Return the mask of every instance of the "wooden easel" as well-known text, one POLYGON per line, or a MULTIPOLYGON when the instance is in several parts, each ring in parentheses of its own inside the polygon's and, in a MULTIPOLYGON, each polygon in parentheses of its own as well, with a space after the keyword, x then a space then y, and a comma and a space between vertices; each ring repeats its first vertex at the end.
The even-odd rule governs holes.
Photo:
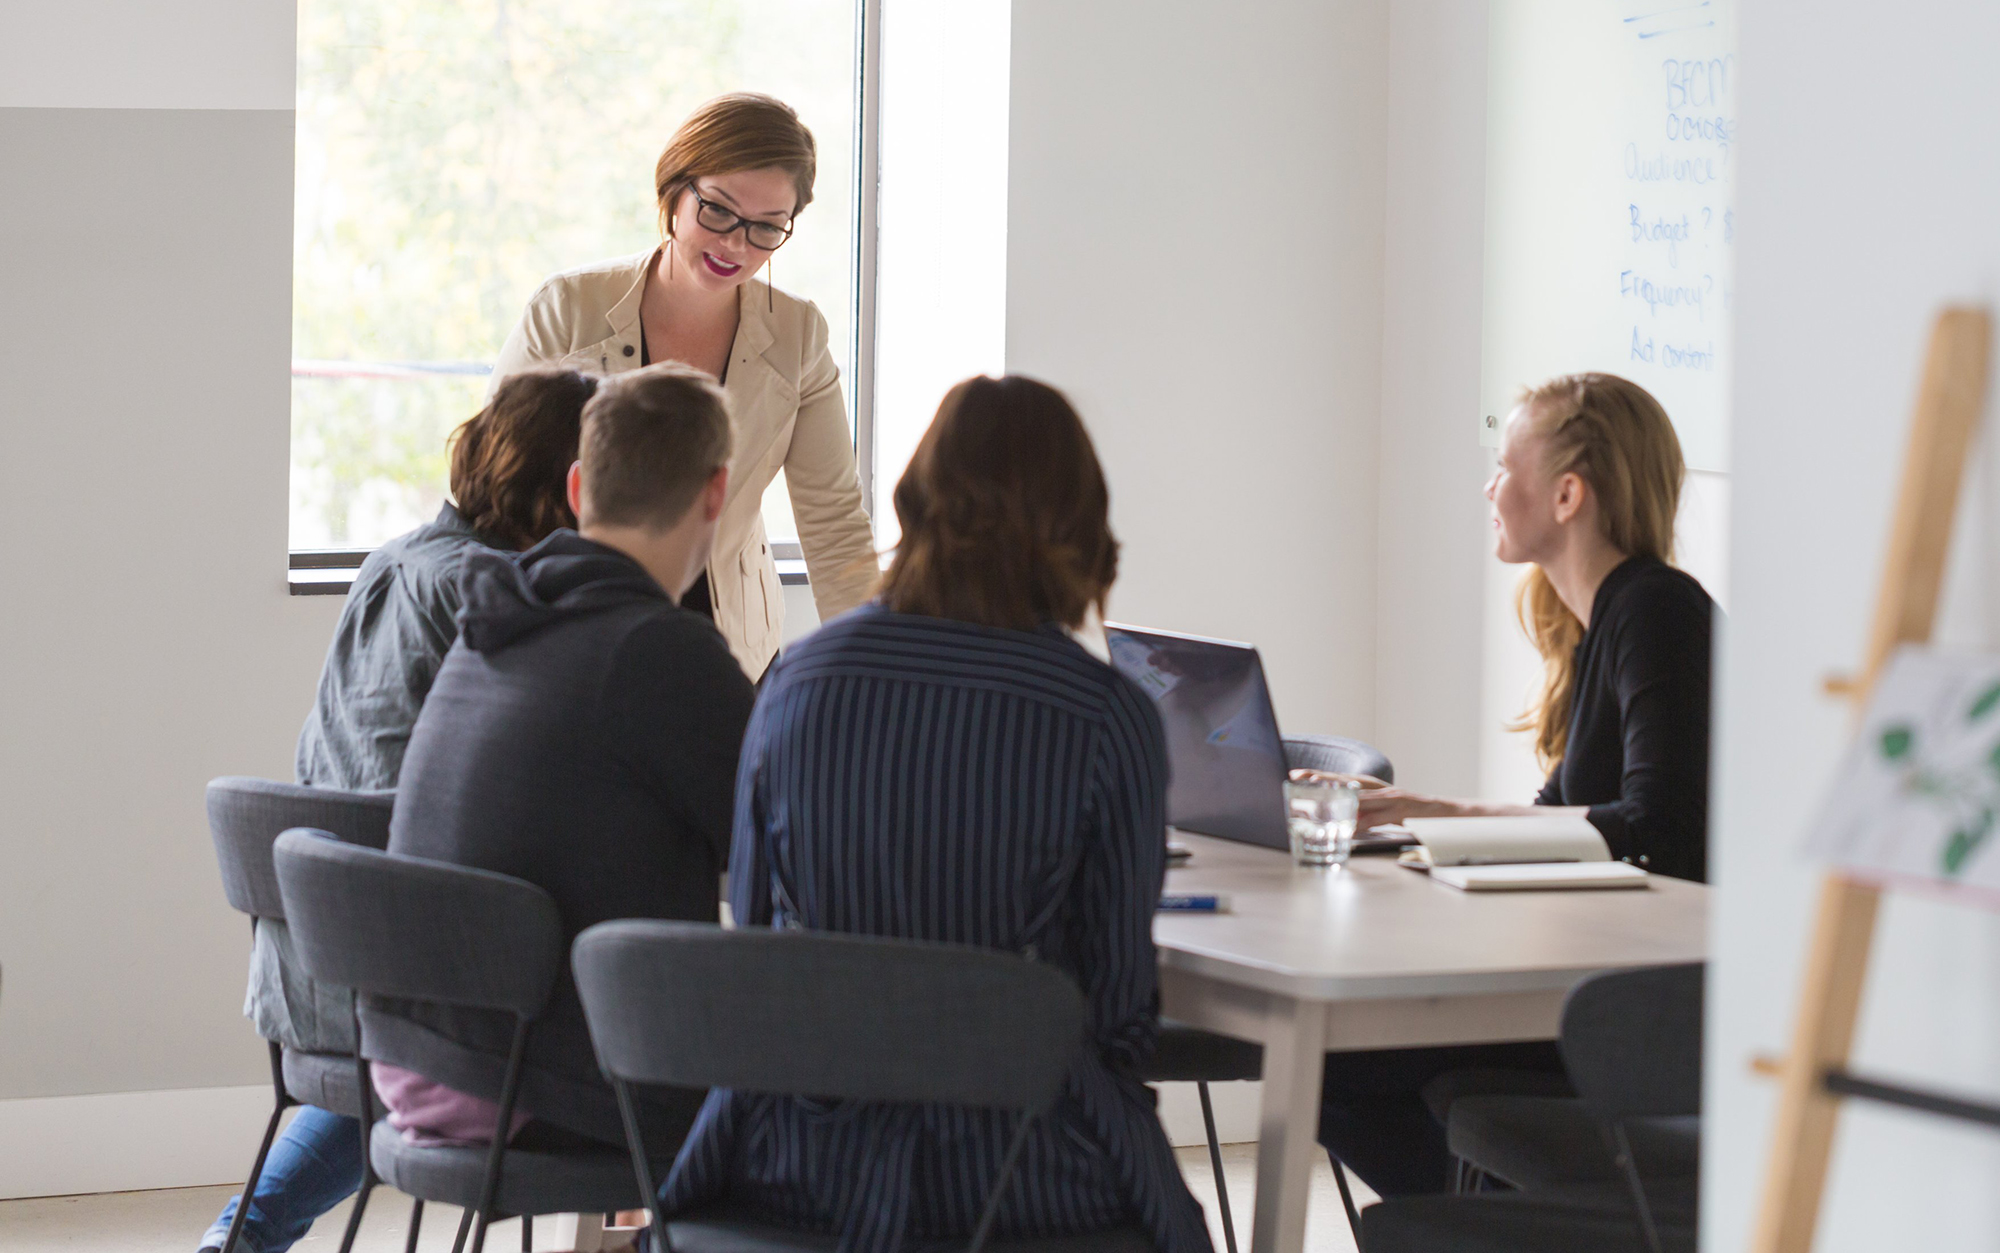
MULTIPOLYGON (((1989 1123, 1999 1111, 1895 1085, 1859 1081, 1846 1072, 1882 888, 1832 873, 1823 882, 1790 1051, 1775 1068, 1782 1089, 1752 1253, 1810 1253, 1842 1095, 1858 1095, 1989 1123)), ((1926 642, 1932 633, 1965 460, 1985 402, 1992 320, 1984 309, 1959 308, 1943 310, 1934 325, 1912 427, 1865 666, 1858 680, 1829 680, 1828 691, 1853 698, 1861 710, 1888 657, 1902 644, 1926 642)))

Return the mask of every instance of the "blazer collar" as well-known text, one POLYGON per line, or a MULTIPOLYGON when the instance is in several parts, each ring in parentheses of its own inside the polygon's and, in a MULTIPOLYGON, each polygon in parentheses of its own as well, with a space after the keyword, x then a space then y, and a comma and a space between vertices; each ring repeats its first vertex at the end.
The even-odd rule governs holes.
POLYGON ((657 248, 642 257, 632 276, 628 289, 605 315, 613 336, 636 342, 641 305, 646 279, 661 251, 657 248))
MULTIPOLYGON (((737 355, 746 354, 759 358, 775 340, 766 282, 753 279, 739 286, 739 323, 734 347, 737 355)), ((664 244, 643 257, 633 273, 629 288, 605 315, 613 336, 629 342, 637 342, 642 298, 647 277, 660 256, 664 244)))
POLYGON ((764 282, 752 279, 739 286, 739 321, 735 347, 739 358, 745 353, 760 358, 764 351, 774 342, 775 334, 772 324, 773 316, 769 306, 768 285, 764 282))

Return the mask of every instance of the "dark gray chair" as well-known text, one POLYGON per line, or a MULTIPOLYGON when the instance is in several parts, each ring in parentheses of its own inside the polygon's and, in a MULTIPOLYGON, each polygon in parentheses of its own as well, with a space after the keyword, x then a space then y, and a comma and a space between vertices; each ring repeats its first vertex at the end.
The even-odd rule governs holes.
MULTIPOLYGON (((598 924, 577 937, 571 960, 601 1067, 615 1090, 625 1121, 635 1180, 643 1185, 653 1177, 633 1111, 632 1084, 673 1085, 869 1101, 942 1103, 1016 1112, 1020 1122, 969 1246, 969 1253, 1143 1252, 1153 1247, 1147 1234, 1129 1228, 1066 1239, 988 1243, 992 1222, 1030 1127, 1058 1100, 1067 1070, 1085 1039, 1086 1006, 1071 980, 1051 967, 995 950, 800 931, 726 930, 707 924, 628 920, 598 924)), ((838 1236, 788 1228, 726 1206, 667 1223, 651 1188, 646 1195, 655 1249, 691 1253, 827 1253, 838 1236)))
POLYGON ((1562 1047, 1576 1097, 1508 1090, 1459 1098, 1446 1115, 1447 1137, 1455 1157, 1473 1170, 1527 1191, 1610 1183, 1633 1184, 1637 1178, 1686 1178, 1698 1175, 1702 967, 1694 965, 1633 972, 1585 982, 1565 1006, 1562 1047), (1633 1055, 1651 1059, 1644 1078, 1625 1073, 1633 1055))
POLYGON ((1566 1188, 1547 1193, 1493 1192, 1474 1195, 1439 1194, 1397 1198, 1371 1206, 1363 1213, 1361 1249, 1370 1253, 1695 1253, 1696 1199, 1693 1179, 1661 1182, 1651 1188, 1659 1244, 1649 1244, 1635 1224, 1630 1201, 1618 1185, 1566 1188))
POLYGON ((1261 1079, 1262 1045, 1207 1031, 1170 1019, 1161 1019, 1156 1053, 1141 1071, 1145 1082, 1195 1082, 1203 1118, 1227 1253, 1238 1253, 1209 1085, 1213 1083, 1261 1079))
POLYGON ((1387 783, 1394 783, 1393 767, 1388 758, 1375 747, 1361 740, 1331 735, 1284 736, 1283 745, 1289 769, 1314 769, 1332 773, 1368 775, 1387 783))
MULTIPOLYGON (((234 909, 251 917, 253 936, 260 920, 284 924, 286 917, 272 861, 274 843, 281 832, 294 827, 314 827, 357 846, 386 847, 394 792, 354 792, 308 787, 256 778, 231 776, 213 779, 206 788, 206 808, 226 899, 234 909)), ((284 1111, 294 1105, 310 1105, 350 1117, 365 1117, 356 1085, 356 1060, 352 1054, 287 1049, 278 1040, 267 1040, 275 1103, 221 1253, 234 1253, 257 1184, 284 1111)), ((351 1211, 345 1245, 351 1243, 366 1206, 363 1198, 351 1211)), ((419 1200, 410 1225, 414 1231, 422 1215, 419 1200)))
POLYGON ((1466 1096, 1451 1104, 1446 1135, 1454 1153, 1473 1168, 1518 1187, 1519 1194, 1408 1198, 1370 1208, 1365 1233, 1383 1249, 1505 1249, 1513 1253, 1586 1247, 1646 1249, 1692 1248, 1699 1158, 1703 966, 1689 965, 1601 974, 1579 984, 1564 1004, 1559 1043, 1576 1097, 1509 1095, 1466 1096))
MULTIPOLYGON (((1480 1176, 1492 1177, 1520 1190, 1541 1191, 1573 1186, 1624 1182, 1616 1151, 1607 1145, 1603 1130, 1581 1100, 1517 1095, 1467 1097, 1456 1103, 1447 1122, 1447 1138, 1452 1155, 1472 1171, 1458 1186, 1459 1191, 1476 1190, 1480 1176)), ((1699 1117, 1634 1119, 1627 1127, 1633 1159, 1642 1176, 1693 1177, 1699 1170, 1699 1117)))
POLYGON ((408 1195, 459 1206, 465 1211, 453 1249, 458 1253, 476 1216, 472 1253, 480 1253, 490 1223, 509 1216, 522 1217, 522 1249, 530 1248, 534 1214, 635 1209, 648 1188, 636 1188, 624 1156, 609 1148, 602 1152, 545 1152, 507 1148, 506 1135, 518 1100, 527 1042, 555 987, 564 955, 564 932, 554 900, 538 887, 507 875, 344 845, 314 831, 292 830, 278 837, 273 858, 296 949, 312 977, 353 987, 362 1001, 356 1027, 362 1057, 418 1070, 422 1061, 364 1033, 369 1000, 388 998, 511 1013, 515 1023, 501 1086, 494 1136, 488 1146, 421 1146, 408 1143, 387 1120, 374 1120, 372 1094, 364 1084, 372 1173, 408 1195))

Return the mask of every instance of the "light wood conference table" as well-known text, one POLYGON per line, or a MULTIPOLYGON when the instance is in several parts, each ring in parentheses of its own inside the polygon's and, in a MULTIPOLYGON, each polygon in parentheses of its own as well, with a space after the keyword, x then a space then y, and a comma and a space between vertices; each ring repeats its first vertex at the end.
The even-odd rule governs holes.
POLYGON ((1463 893, 1378 856, 1355 858, 1345 868, 1299 868, 1286 852, 1177 832, 1194 856, 1167 876, 1167 891, 1228 894, 1232 910, 1221 914, 1161 913, 1156 918, 1163 1014, 1202 1028, 1260 1043, 1265 1047, 1251 1253, 1298 1253, 1303 1248, 1309 1180, 1313 1164, 1325 1053, 1346 1050, 1555 1038, 1563 996, 1593 972, 1706 960, 1707 887, 1656 875, 1645 890, 1463 893))

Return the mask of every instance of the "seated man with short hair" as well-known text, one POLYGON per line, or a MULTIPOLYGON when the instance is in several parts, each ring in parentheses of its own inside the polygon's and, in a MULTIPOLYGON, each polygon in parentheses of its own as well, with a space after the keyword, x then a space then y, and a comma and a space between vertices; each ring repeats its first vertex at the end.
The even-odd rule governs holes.
MULTIPOLYGON (((754 691, 711 621, 676 604, 704 567, 726 496, 731 430, 723 393, 704 373, 672 362, 606 380, 584 411, 580 458, 568 481, 579 530, 560 531, 519 556, 480 555, 466 561, 459 639, 447 656, 411 737, 392 823, 390 851, 504 873, 539 885, 554 898, 569 939, 599 921, 632 917, 717 921, 719 873, 728 855, 736 765, 754 691)), ((426 1004, 363 1001, 366 1039, 424 1063, 408 1070, 376 1064, 376 1086, 407 1136, 458 1141, 489 1137, 513 1023, 506 1015, 426 1004)), ((529 1037, 516 1132, 624 1144, 616 1103, 598 1068, 567 960, 552 1003, 529 1037)), ((671 1154, 694 1116, 703 1093, 653 1089, 639 1111, 646 1138, 671 1154)))

